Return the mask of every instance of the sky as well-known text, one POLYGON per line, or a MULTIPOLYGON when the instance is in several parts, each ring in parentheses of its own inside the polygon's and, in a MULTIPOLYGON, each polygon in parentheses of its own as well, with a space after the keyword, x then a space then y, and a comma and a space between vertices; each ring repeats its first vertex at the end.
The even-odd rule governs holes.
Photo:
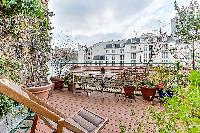
MULTIPOLYGON (((176 13, 174 9, 174 0, 49 0, 49 9, 54 12, 55 16, 51 17, 52 26, 54 27, 53 34, 64 34, 72 36, 80 45, 91 45, 103 41, 126 39, 134 37, 138 37, 142 34, 151 32, 158 33, 160 26, 164 32, 171 33, 171 27, 170 23, 172 18, 175 17, 176 13)), ((188 5, 190 1, 188 0, 177 0, 177 3, 182 6, 183 5, 188 5)))

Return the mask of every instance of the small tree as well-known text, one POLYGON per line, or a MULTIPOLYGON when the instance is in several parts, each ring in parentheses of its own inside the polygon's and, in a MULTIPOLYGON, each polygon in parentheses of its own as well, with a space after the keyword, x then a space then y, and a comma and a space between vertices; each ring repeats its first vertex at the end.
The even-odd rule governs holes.
POLYGON ((63 69, 71 65, 68 64, 73 62, 78 59, 77 58, 76 42, 74 38, 72 36, 64 34, 65 33, 59 32, 61 33, 55 34, 53 35, 54 39, 52 43, 53 43, 54 48, 52 50, 52 65, 53 65, 55 69, 55 73, 59 78, 60 76, 61 78, 63 69))
POLYGON ((191 1, 189 6, 185 7, 184 6, 180 7, 178 5, 176 1, 175 2, 175 9, 177 12, 176 29, 177 30, 176 33, 179 38, 185 43, 189 43, 192 44, 192 61, 193 69, 195 69, 195 42, 198 42, 200 39, 200 10, 198 2, 195 0, 196 1, 191 1))

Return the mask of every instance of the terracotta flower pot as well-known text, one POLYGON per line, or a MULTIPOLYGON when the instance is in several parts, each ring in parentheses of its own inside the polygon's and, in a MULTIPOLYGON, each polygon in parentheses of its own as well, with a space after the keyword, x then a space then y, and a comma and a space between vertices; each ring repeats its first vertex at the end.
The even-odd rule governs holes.
POLYGON ((153 101, 153 99, 155 96, 156 92, 156 88, 154 88, 142 87, 141 90, 142 95, 144 99, 151 101, 153 101))
POLYGON ((43 100, 43 99, 47 99, 49 94, 49 92, 53 86, 53 83, 50 83, 44 86, 34 87, 27 87, 26 89, 35 95, 39 98, 43 100))
POLYGON ((51 77, 50 79, 55 85, 54 89, 56 90, 60 90, 63 89, 64 85, 64 80, 60 79, 62 78, 55 77, 51 77))
POLYGON ((129 97, 132 97, 134 94, 135 87, 133 86, 125 86, 124 89, 125 95, 129 97))
POLYGON ((68 91, 74 92, 73 91, 75 88, 75 84, 71 83, 69 83, 68 86, 68 91))

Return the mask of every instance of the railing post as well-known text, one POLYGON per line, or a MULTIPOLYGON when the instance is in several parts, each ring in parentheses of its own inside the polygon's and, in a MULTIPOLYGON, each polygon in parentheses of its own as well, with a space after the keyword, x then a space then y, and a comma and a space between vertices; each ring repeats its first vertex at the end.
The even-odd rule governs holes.
POLYGON ((36 113, 33 120, 33 123, 31 129, 31 133, 35 133, 36 128, 38 120, 38 117, 36 113))

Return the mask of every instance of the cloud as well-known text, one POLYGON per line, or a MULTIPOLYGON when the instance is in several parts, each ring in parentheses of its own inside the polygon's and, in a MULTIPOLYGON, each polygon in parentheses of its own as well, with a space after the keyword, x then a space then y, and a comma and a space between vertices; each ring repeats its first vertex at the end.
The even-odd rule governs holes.
MULTIPOLYGON (((163 29, 170 30, 170 20, 174 15, 174 6, 173 4, 174 0, 49 0, 49 8, 56 14, 51 20, 55 29, 60 30, 66 32, 70 31, 80 42, 85 44, 90 43, 108 40, 117 40, 117 36, 120 40, 122 38, 126 38, 134 36, 136 32, 141 35, 144 32, 151 32, 157 29, 162 25, 166 25, 163 29), (158 21, 159 20, 163 23, 159 23, 158 21)), ((177 0, 178 3, 183 3, 185 4, 187 0, 177 0)))

